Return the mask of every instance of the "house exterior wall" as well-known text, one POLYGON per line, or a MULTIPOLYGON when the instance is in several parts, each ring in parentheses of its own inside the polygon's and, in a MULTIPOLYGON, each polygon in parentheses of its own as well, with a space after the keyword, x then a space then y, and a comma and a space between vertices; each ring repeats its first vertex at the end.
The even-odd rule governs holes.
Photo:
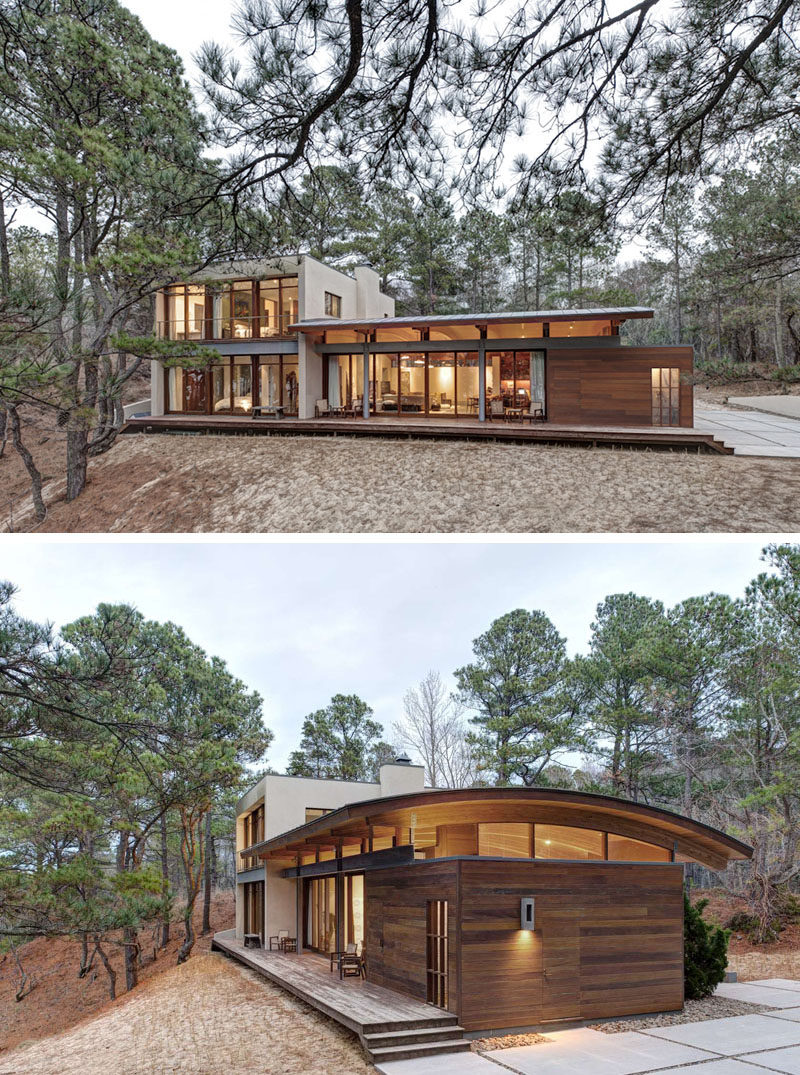
MULTIPOLYGON (((242 864, 238 853, 244 849, 244 817, 263 803, 265 808, 264 832, 267 839, 285 832, 305 823, 306 808, 332 810, 351 803, 397 794, 424 791, 424 767, 404 764, 381 765, 378 782, 360 782, 318 779, 267 774, 238 801, 236 813, 236 858, 237 868, 242 864)), ((255 870, 237 871, 236 936, 240 941, 245 933, 242 895, 243 883, 265 879, 265 931, 267 936, 277 934, 279 929, 286 929, 294 936, 300 936, 297 903, 297 882, 280 877, 286 862, 268 862, 255 870)))
POLYGON ((432 899, 447 899, 449 924, 449 1008, 467 1030, 478 1031, 533 1026, 553 1021, 611 1017, 679 1009, 683 1006, 683 868, 674 864, 544 861, 538 862, 497 859, 454 858, 365 873, 368 979, 426 1001, 426 902, 432 899), (520 901, 524 895, 535 898, 535 931, 520 930, 520 901))
MULTIPOLYGON (((325 317, 325 291, 341 297, 341 318, 394 315, 394 300, 380 292, 380 277, 368 266, 357 266, 352 277, 305 254, 216 266, 204 272, 202 279, 238 279, 257 278, 278 273, 298 276, 299 319, 325 317)), ((313 418, 315 401, 322 396, 322 366, 320 357, 300 333, 299 338, 280 341, 273 339, 238 340, 225 343, 211 343, 222 355, 297 352, 300 393, 298 403, 298 418, 313 418)), ((150 412, 154 416, 163 416, 166 410, 164 382, 164 368, 161 363, 152 362, 150 412)), ((161 292, 155 296, 154 320, 157 324, 165 319, 165 298, 161 292)))
MULTIPOLYGON (((652 423, 651 369, 655 367, 677 367, 682 375, 691 373, 693 366, 693 352, 691 347, 626 347, 600 351, 593 347, 548 350, 546 366, 547 417, 550 422, 575 425, 648 426, 652 423)), ((693 390, 691 384, 680 384, 680 426, 690 428, 693 424, 693 390)))

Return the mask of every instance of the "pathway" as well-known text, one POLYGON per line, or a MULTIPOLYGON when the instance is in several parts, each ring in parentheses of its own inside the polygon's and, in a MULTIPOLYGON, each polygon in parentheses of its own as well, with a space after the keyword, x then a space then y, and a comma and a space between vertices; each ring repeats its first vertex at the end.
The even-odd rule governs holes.
POLYGON ((773 1007, 769 1012, 612 1034, 585 1028, 548 1032, 549 1043, 490 1051, 485 1054, 424 1061, 409 1060, 377 1065, 380 1075, 502 1075, 503 1069, 525 1075, 646 1075, 668 1071, 669 1075, 763 1075, 767 1072, 800 1075, 800 982, 788 979, 768 979, 763 981, 720 985, 718 992, 722 996, 773 1007))
MULTIPOLYGON (((740 455, 800 458, 800 406, 794 407, 795 415, 770 413, 760 410, 751 411, 729 408, 705 406, 696 402, 694 414, 694 428, 699 431, 712 434, 734 450, 734 455, 740 455)), ((790 400, 796 400, 800 405, 800 397, 766 397, 790 400)), ((740 402, 752 405, 750 397, 744 397, 740 402)), ((757 401, 760 397, 752 397, 757 401)))

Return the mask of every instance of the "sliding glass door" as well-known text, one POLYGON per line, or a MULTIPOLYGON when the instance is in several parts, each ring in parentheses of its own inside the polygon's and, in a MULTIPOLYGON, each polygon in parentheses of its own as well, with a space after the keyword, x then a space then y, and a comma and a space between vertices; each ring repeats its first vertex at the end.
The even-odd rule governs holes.
POLYGON ((306 879, 305 884, 305 931, 304 946, 324 954, 337 951, 337 943, 344 947, 348 944, 357 944, 359 953, 364 943, 365 927, 364 874, 346 874, 341 879, 341 908, 339 908, 337 898, 337 877, 306 879), (341 918, 337 937, 337 918, 340 910, 341 918))

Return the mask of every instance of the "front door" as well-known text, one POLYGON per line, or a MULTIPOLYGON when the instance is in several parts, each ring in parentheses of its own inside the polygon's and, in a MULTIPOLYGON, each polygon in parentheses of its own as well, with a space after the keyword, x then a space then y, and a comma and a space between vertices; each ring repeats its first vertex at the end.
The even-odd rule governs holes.
POLYGON ((186 413, 206 413, 207 406, 206 385, 206 371, 194 370, 184 370, 183 377, 183 408, 186 413))
POLYGON ((541 1017, 543 1021, 580 1018, 580 942, 579 929, 572 916, 560 916, 556 913, 542 920, 542 1010, 541 1017))

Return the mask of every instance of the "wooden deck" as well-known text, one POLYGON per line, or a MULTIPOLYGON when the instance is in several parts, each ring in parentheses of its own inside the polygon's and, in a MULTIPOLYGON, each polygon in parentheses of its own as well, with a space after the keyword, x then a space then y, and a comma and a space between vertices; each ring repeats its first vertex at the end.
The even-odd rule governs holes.
POLYGON ((369 1056, 375 1060, 438 1054, 468 1048, 456 1016, 433 1006, 357 978, 340 979, 336 971, 331 973, 329 959, 311 953, 287 954, 245 947, 235 939, 234 930, 214 935, 212 948, 234 958, 358 1035, 369 1056))
POLYGON ((476 419, 448 419, 382 417, 360 418, 293 419, 257 418, 242 416, 167 415, 159 417, 138 417, 129 419, 122 429, 122 433, 154 433, 267 436, 336 436, 484 441, 510 443, 563 444, 590 447, 625 447, 655 450, 687 451, 732 454, 732 450, 711 434, 691 428, 663 427, 604 427, 592 428, 547 423, 520 424, 496 420, 481 423, 476 419))

